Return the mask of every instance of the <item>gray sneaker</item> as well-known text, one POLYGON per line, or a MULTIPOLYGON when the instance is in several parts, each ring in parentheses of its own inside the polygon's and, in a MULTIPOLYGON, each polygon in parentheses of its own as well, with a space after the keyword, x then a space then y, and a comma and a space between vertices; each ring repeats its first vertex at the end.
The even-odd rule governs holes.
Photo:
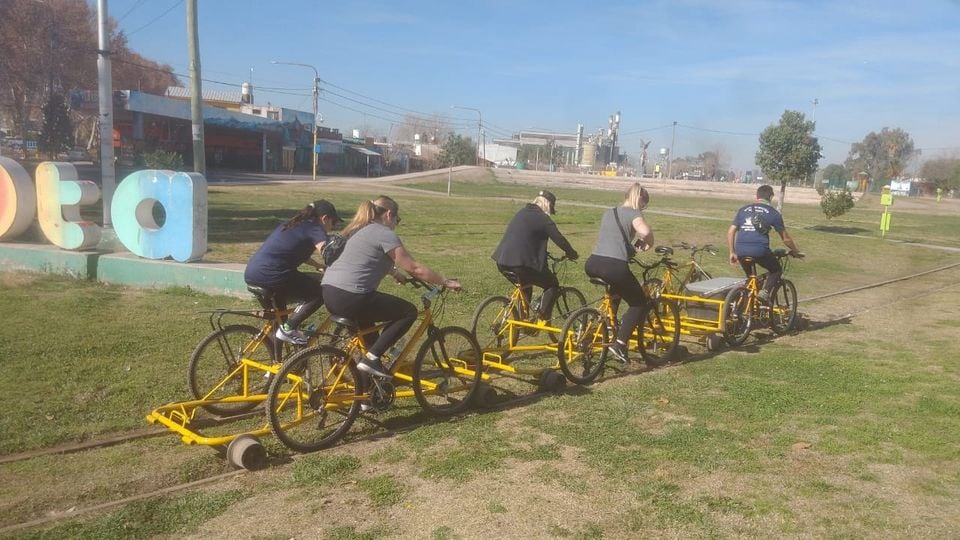
POLYGON ((369 375, 384 378, 390 378, 392 376, 384 366, 379 359, 372 360, 365 357, 358 362, 357 363, 357 368, 361 371, 369 375))
POLYGON ((766 289, 761 289, 763 290, 759 291, 758 296, 759 300, 764 303, 769 304, 770 300, 770 293, 771 292, 766 289))
POLYGON ((616 342, 608 347, 608 351, 613 358, 624 364, 629 363, 628 353, 625 346, 616 342))
POLYGON ((279 326, 275 334, 276 338, 282 341, 296 345, 306 345, 308 342, 308 338, 300 331, 296 329, 285 330, 283 326, 279 326))

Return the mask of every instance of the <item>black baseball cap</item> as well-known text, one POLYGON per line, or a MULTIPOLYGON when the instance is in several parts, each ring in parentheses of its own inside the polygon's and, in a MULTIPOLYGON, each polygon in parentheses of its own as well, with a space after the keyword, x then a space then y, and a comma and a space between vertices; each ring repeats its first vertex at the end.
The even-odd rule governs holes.
POLYGON ((327 215, 333 217, 334 224, 338 224, 344 222, 337 213, 336 209, 332 203, 324 199, 320 199, 315 201, 311 204, 317 217, 321 217, 327 215))
POLYGON ((541 190, 538 195, 539 196, 545 198, 550 204, 549 208, 550 210, 550 214, 552 215, 556 213, 555 207, 556 203, 556 196, 552 192, 545 190, 541 190))

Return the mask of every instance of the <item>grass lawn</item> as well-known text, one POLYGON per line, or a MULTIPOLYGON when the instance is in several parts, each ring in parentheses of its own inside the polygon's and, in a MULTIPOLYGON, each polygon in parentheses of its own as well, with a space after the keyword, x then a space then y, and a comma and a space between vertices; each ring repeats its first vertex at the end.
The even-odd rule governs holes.
MULTIPOLYGON (((482 536, 575 538, 780 536, 827 537, 950 537, 960 530, 960 350, 954 335, 960 307, 960 267, 893 285, 801 304, 807 323, 802 332, 772 340, 765 331, 739 349, 709 353, 691 341, 689 360, 653 371, 634 366, 587 387, 535 396, 507 408, 406 428, 425 419, 410 399, 374 419, 400 435, 372 440, 361 436, 384 431, 374 422, 360 421, 345 444, 216 487, 150 499, 30 534, 40 537, 175 537, 473 538, 482 536)), ((0 455, 144 427, 144 414, 162 403, 186 398, 186 363, 193 346, 210 330, 199 310, 220 306, 253 306, 252 301, 211 297, 183 289, 145 291, 39 275, 0 273, 0 344, 6 376, 0 379, 0 455)), ((320 195, 348 214, 360 201, 382 192, 396 197, 405 220, 397 231, 415 257, 464 283, 466 292, 446 297, 441 323, 467 326, 474 307, 485 297, 510 291, 489 257, 510 217, 533 194, 531 187, 503 184, 490 178, 453 184, 454 197, 446 198, 446 178, 410 185, 210 186, 210 261, 244 262, 272 228, 320 195)), ((957 263, 957 254, 915 245, 919 242, 960 248, 958 216, 918 209, 895 211, 891 242, 878 239, 879 205, 868 199, 848 214, 828 222, 816 206, 788 204, 784 210, 789 230, 808 257, 787 271, 803 299, 957 263)), ((171 435, 99 450, 0 464, 0 527, 226 471, 222 459, 207 448, 186 447, 171 435)), ((726 262, 725 231, 739 201, 654 195, 647 215, 659 243, 715 243, 722 254, 703 262, 716 275, 738 275, 726 262)), ((620 199, 615 192, 558 188, 557 223, 585 259, 592 249, 600 213, 620 199)), ((561 280, 597 299, 601 291, 586 281, 581 262, 570 265, 561 280)), ((384 282, 383 290, 414 299, 417 292, 384 282)), ((509 395, 532 394, 532 385, 508 386, 509 395)), ((275 456, 289 455, 276 441, 264 441, 275 456)))

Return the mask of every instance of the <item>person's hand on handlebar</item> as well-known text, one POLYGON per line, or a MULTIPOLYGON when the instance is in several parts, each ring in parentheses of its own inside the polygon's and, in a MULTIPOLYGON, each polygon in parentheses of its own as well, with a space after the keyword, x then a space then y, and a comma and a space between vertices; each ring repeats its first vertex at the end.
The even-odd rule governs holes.
POLYGON ((579 258, 579 254, 576 250, 572 250, 570 251, 565 253, 566 258, 570 260, 571 261, 575 261, 579 258))
POLYGON ((634 246, 638 251, 643 252, 648 251, 652 246, 648 244, 641 240, 637 240, 634 244, 634 246))
POLYGON ((797 250, 790 250, 789 253, 790 256, 800 259, 803 259, 805 256, 805 254, 797 250))
POLYGON ((447 278, 449 279, 444 279, 441 285, 446 288, 451 290, 458 291, 462 290, 462 286, 458 279, 453 279, 447 278))

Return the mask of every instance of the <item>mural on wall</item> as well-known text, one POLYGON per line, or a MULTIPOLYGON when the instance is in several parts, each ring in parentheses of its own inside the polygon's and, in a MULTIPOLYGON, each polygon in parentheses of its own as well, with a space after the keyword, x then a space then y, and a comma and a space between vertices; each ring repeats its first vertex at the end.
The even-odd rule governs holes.
MULTIPOLYGON (((199 261, 207 249, 207 183, 202 174, 157 170, 144 170, 132 173, 122 180, 116 189, 110 208, 117 237, 126 248, 138 256, 151 259, 163 259, 169 257, 181 262, 199 261), (153 214, 156 204, 162 207, 164 216, 163 223, 159 225, 153 214)), ((70 163, 43 162, 36 169, 36 192, 28 174, 18 162, 0 156, 0 240, 13 239, 27 230, 37 216, 41 230, 51 243, 64 249, 79 250, 95 247, 100 240, 102 228, 93 222, 81 220, 79 210, 81 206, 96 203, 100 197, 100 189, 92 182, 78 180, 76 168, 70 163)))

